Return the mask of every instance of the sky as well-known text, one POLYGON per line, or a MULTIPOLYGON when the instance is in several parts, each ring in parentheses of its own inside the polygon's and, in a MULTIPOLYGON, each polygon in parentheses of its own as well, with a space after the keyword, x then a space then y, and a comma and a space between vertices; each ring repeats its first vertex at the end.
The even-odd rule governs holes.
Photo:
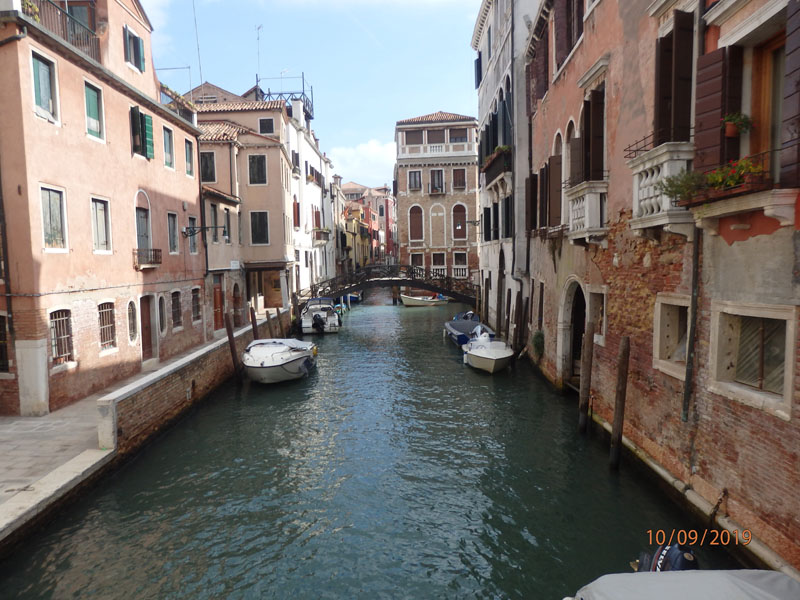
POLYGON ((396 121, 440 111, 477 117, 477 93, 474 87, 474 53, 470 44, 481 0, 141 0, 154 28, 152 43, 155 64, 159 80, 183 94, 204 80, 239 95, 253 86, 258 72, 262 89, 299 91, 301 74, 313 88, 315 117, 311 125, 320 141, 320 149, 332 159, 335 173, 347 180, 373 187, 391 183, 396 153, 393 134, 396 121), (199 63, 193 4, 199 38, 199 63), (261 25, 259 44, 255 29, 261 25))

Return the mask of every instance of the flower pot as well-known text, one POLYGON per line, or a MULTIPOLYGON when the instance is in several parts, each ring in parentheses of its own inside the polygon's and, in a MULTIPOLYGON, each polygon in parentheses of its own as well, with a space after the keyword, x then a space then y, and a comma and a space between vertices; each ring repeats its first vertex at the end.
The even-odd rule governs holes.
POLYGON ((733 138, 738 137, 739 133, 739 129, 736 123, 730 122, 725 122, 725 137, 729 138, 733 138))

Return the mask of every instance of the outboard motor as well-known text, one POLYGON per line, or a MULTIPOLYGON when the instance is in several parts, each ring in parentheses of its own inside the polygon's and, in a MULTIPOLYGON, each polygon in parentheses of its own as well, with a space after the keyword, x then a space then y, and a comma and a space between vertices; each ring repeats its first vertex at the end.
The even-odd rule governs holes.
POLYGON ((654 572, 661 571, 674 571, 693 570, 698 569, 698 564, 691 548, 677 544, 671 545, 660 545, 652 556, 647 553, 642 553, 639 558, 637 572, 650 571, 654 572))
POLYGON ((323 333, 325 328, 325 321, 323 317, 318 313, 313 315, 312 322, 312 327, 320 333, 323 333))

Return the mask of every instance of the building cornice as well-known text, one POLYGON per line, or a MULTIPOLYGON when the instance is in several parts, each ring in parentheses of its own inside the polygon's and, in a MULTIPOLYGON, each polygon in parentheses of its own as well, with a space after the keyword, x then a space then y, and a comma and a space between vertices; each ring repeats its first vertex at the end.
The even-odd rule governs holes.
POLYGON ((481 37, 487 20, 490 9, 493 3, 493 0, 482 0, 481 8, 480 8, 474 29, 472 39, 472 48, 476 51, 478 51, 481 37))
POLYGON ((601 57, 578 79, 577 84, 580 88, 585 89, 597 79, 605 74, 608 68, 610 61, 610 53, 606 53, 601 57))

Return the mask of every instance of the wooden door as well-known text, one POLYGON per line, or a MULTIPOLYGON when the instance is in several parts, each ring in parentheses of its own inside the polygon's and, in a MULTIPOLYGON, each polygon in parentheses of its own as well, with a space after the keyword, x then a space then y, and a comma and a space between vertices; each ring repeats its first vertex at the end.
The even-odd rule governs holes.
POLYGON ((151 296, 143 296, 140 301, 141 338, 142 352, 142 360, 153 359, 152 329, 151 326, 151 296))
POLYGON ((223 293, 221 285, 215 284, 213 289, 214 315, 214 328, 215 330, 223 328, 224 325, 223 320, 223 293))
POLYGON ((140 249, 150 249, 149 230, 149 217, 148 210, 143 208, 136 208, 137 243, 137 247, 140 249))

